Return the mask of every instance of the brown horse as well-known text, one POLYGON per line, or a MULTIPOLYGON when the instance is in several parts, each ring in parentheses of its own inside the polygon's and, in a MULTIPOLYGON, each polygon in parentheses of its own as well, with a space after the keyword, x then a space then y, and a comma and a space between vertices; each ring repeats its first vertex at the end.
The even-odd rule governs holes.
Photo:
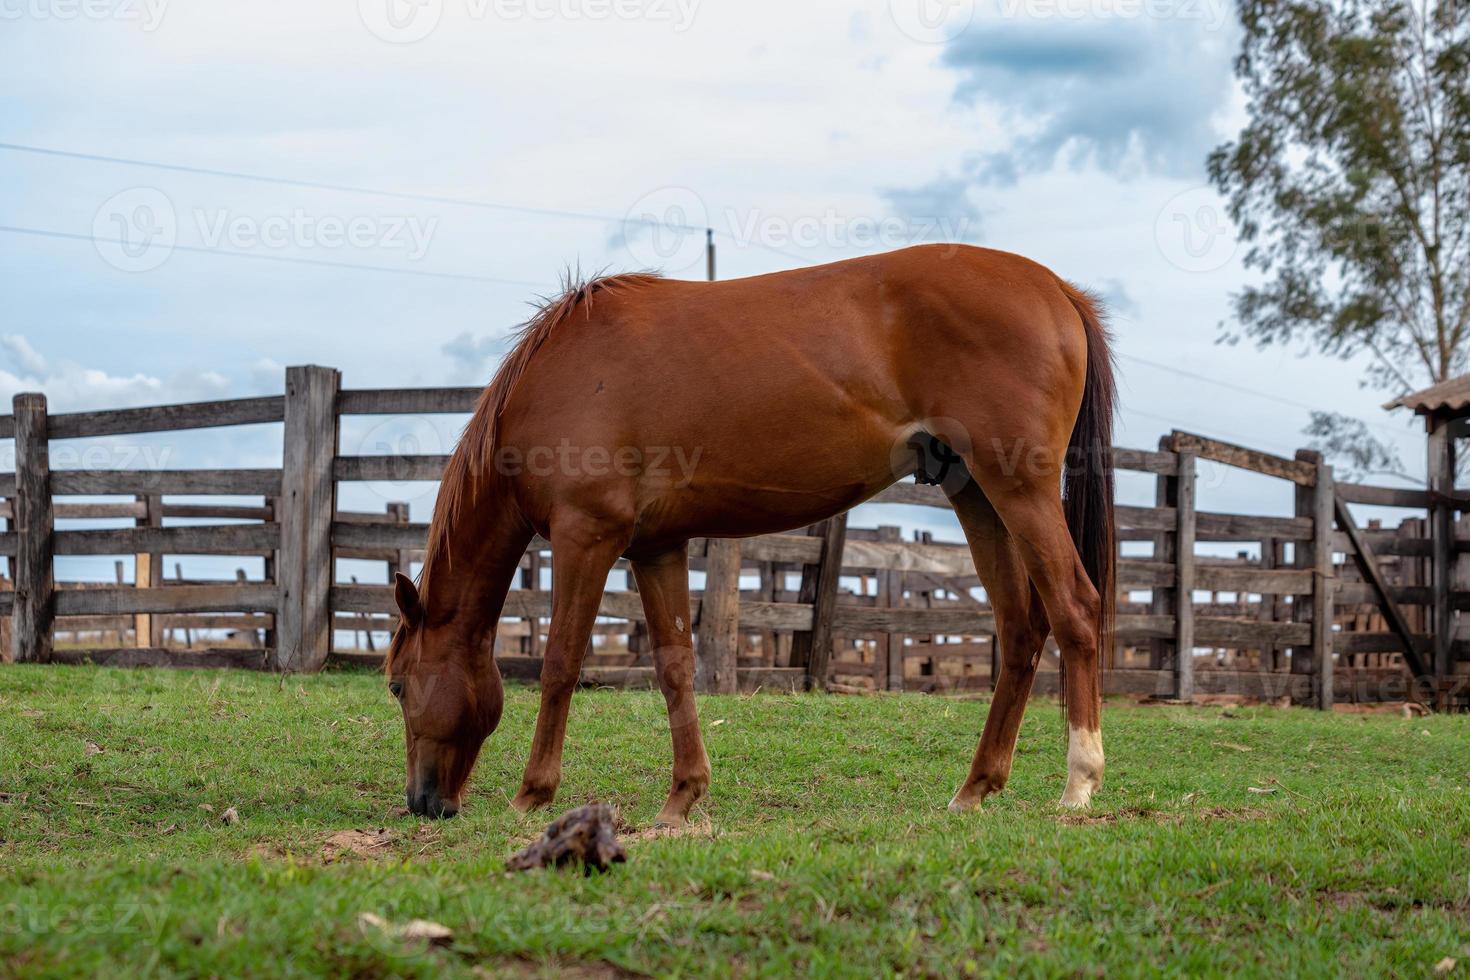
POLYGON ((1050 631, 1061 646, 1070 733, 1065 805, 1085 806, 1102 780, 1100 653, 1108 644, 1114 561, 1110 448, 1114 390, 1107 336, 1095 301, 1036 263, 1008 253, 962 246, 925 246, 813 268, 719 283, 672 281, 648 275, 607 276, 575 285, 532 319, 487 389, 449 464, 433 518, 420 585, 399 575, 395 593, 402 617, 386 668, 407 725, 408 805, 414 812, 438 817, 458 812, 473 763, 502 713, 502 682, 492 653, 497 623, 520 559, 536 532, 549 539, 554 555, 551 617, 533 746, 514 807, 522 811, 550 804, 558 787, 569 706, 609 572, 620 556, 631 560, 673 733, 673 786, 658 820, 678 826, 708 787, 711 774, 695 708, 687 545, 693 537, 740 537, 791 530, 839 514, 916 471, 916 448, 941 443, 964 463, 945 483, 995 614, 1003 667, 971 771, 950 806, 969 810, 1005 785, 1040 651, 1050 631))

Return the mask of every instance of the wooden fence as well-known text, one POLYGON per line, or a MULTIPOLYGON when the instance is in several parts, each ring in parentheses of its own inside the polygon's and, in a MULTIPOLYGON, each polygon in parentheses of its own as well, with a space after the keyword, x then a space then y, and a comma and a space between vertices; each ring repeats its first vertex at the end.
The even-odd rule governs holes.
MULTIPOLYGON (((313 672, 332 662, 373 662, 395 620, 390 587, 338 580, 336 559, 362 559, 408 572, 421 555, 426 527, 409 521, 406 505, 390 505, 382 514, 348 513, 337 508, 338 485, 351 482, 436 480, 446 457, 341 455, 338 433, 344 416, 468 414, 479 389, 343 390, 335 369, 288 368, 284 396, 138 409, 49 415, 43 395, 17 395, 12 416, 0 417, 0 438, 15 439, 15 473, 0 474, 1 552, 10 562, 13 588, 0 592, 13 660, 168 666, 230 666, 313 672), (210 470, 50 470, 48 448, 55 441, 264 424, 283 425, 283 468, 210 470), (182 554, 260 558, 265 575, 209 583, 167 577, 164 559, 182 554), (135 561, 134 581, 55 586, 54 564, 58 556, 114 556, 135 561), (102 530, 56 530, 57 518, 123 518, 134 526, 102 530), (197 501, 213 497, 254 498, 252 503, 197 501)), ((1151 475, 1156 485, 1156 505, 1117 508, 1121 547, 1118 643, 1105 685, 1111 692, 1186 700, 1217 693, 1292 700, 1327 707, 1335 700, 1450 700, 1470 682, 1466 645, 1455 641, 1453 612, 1470 604, 1434 563, 1458 560, 1459 538, 1440 549, 1424 534, 1436 514, 1470 509, 1454 495, 1337 483, 1330 468, 1308 450, 1291 460, 1176 432, 1155 451, 1115 449, 1116 468, 1151 475), (1294 488, 1296 513, 1290 517, 1211 513, 1197 508, 1197 477, 1202 459, 1268 476, 1294 488), (1426 515, 1394 529, 1356 526, 1349 503, 1414 508, 1426 515), (1199 554, 1199 546, 1235 542, 1260 553, 1226 559, 1199 554), (1435 610, 1446 610, 1450 629, 1434 635, 1435 610)), ((695 596, 700 685, 707 690, 826 686, 841 689, 928 690, 985 687, 994 679, 994 623, 965 546, 905 539, 897 528, 850 529, 845 515, 797 533, 691 542, 691 565, 705 580, 695 596)), ((554 557, 538 538, 506 603, 496 652, 508 677, 535 678, 550 606, 545 573, 554 557)), ((629 577, 628 590, 607 592, 584 676, 590 683, 651 684, 641 605, 629 577)), ((885 491, 874 502, 948 508, 939 489, 904 483, 885 491)), ((1044 653, 1039 688, 1055 688, 1055 652, 1044 653)))

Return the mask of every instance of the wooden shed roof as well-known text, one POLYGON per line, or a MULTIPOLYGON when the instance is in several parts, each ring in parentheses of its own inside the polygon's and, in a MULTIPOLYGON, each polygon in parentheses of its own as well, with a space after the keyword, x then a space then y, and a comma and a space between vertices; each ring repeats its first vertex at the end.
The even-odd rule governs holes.
POLYGON ((1470 414, 1470 373, 1440 383, 1421 391, 1403 396, 1386 404, 1384 409, 1409 408, 1421 415, 1449 415, 1470 414))

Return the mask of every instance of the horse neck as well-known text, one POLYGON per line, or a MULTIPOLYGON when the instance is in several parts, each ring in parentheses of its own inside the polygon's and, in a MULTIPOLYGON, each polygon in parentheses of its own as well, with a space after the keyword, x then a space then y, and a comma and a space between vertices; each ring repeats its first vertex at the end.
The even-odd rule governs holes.
POLYGON ((444 537, 426 556, 423 599, 430 622, 456 622, 469 632, 480 632, 498 622, 507 595, 533 533, 506 490, 497 484, 481 488, 478 492, 464 494, 446 524, 444 537))

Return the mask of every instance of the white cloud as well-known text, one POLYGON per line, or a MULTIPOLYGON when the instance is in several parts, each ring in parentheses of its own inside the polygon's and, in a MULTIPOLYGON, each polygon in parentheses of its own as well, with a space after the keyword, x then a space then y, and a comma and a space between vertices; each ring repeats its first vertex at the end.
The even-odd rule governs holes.
POLYGON ((102 368, 92 367, 64 359, 54 360, 39 354, 24 335, 5 335, 0 341, 9 368, 0 368, 0 398, 7 402, 21 392, 39 392, 47 395, 49 411, 64 411, 127 407, 228 398, 231 386, 230 380, 212 369, 177 373, 166 379, 145 374, 115 375, 102 368))
POLYGON ((463 385, 486 384, 490 379, 495 365, 506 352, 506 336, 476 338, 470 332, 463 332, 441 347, 442 351, 453 363, 451 383, 463 385))
POLYGON ((977 153, 970 165, 976 180, 1008 184, 1038 170, 1090 163, 1105 171, 1125 176, 1146 172, 1176 176, 1198 174, 1205 156, 1218 140, 1217 120, 1228 110, 1233 91, 1231 64, 1236 34, 1210 21, 1180 17, 1132 18, 1098 16, 1086 19, 997 17, 975 25, 946 48, 942 63, 960 73, 955 98, 965 105, 991 107, 1007 121, 1007 145, 977 153))

